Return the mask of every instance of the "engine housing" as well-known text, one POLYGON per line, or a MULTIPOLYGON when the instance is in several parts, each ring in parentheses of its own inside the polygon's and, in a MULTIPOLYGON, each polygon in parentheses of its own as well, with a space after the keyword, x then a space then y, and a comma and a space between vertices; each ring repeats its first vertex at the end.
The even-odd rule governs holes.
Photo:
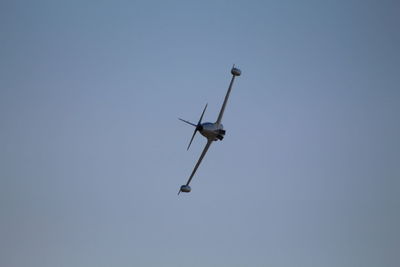
POLYGON ((191 187, 188 185, 182 185, 180 189, 181 193, 182 192, 188 193, 191 192, 191 187))

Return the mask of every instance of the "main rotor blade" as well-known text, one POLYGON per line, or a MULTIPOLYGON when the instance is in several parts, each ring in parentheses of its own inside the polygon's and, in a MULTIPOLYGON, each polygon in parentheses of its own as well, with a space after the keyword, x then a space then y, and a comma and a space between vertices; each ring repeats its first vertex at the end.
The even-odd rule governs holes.
POLYGON ((187 150, 188 150, 198 130, 197 131, 197 127, 194 131, 193 135, 192 136, 189 144, 187 148, 187 150))
POLYGON ((199 120, 198 125, 198 127, 201 123, 203 116, 208 105, 208 102, 205 106, 205 107, 199 120))

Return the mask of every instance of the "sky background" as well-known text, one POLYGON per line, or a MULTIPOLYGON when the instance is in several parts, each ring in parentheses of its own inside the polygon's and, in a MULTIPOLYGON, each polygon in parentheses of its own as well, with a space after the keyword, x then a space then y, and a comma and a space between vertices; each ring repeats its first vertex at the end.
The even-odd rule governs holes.
POLYGON ((0 267, 205 266, 252 266, 397 267, 400 263, 400 51, 400 5, 397 1, 60 1, 2 1, 0 7, 0 267), (179 121, 177 117, 197 122, 204 105, 209 103, 204 120, 215 122, 231 77, 230 70, 233 63, 242 69, 242 75, 236 79, 223 121, 227 134, 224 140, 213 144, 193 180, 191 193, 177 196, 180 185, 186 182, 207 140, 197 135, 190 149, 185 151, 193 129, 179 121))

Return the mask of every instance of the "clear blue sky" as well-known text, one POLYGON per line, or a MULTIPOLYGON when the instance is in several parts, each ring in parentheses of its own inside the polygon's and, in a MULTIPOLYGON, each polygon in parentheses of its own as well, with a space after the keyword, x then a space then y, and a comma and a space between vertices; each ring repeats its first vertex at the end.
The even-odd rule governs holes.
POLYGON ((397 1, 51 1, 4 1, 0 5, 0 267, 205 266, 346 267, 398 267, 400 262, 400 87, 400 5, 397 1), (193 180, 191 194, 176 195, 180 185, 185 183, 205 143, 205 139, 198 135, 188 153, 186 147, 193 131, 176 117, 197 121, 205 102, 209 104, 204 121, 215 121, 230 79, 230 68, 234 62, 244 71, 234 86, 223 120, 227 133, 224 141, 213 144, 193 180))

